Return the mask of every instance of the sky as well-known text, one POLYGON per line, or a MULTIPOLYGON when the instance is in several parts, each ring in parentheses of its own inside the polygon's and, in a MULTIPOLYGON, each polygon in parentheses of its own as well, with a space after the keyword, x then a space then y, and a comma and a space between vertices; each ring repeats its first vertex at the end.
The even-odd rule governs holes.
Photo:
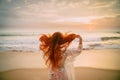
POLYGON ((3 29, 11 29, 18 28, 25 29, 23 28, 30 29, 54 29, 58 28, 63 29, 79 29, 87 30, 106 29, 120 29, 120 0, 0 0, 0 28, 3 29))

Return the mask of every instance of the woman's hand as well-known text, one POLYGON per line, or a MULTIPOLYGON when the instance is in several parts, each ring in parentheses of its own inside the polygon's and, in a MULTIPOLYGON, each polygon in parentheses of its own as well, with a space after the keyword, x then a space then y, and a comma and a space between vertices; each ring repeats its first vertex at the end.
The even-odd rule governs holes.
POLYGON ((76 35, 76 38, 81 38, 81 36, 80 35, 76 35))
POLYGON ((79 44, 82 44, 82 37, 80 35, 76 35, 76 38, 80 39, 79 40, 79 44))

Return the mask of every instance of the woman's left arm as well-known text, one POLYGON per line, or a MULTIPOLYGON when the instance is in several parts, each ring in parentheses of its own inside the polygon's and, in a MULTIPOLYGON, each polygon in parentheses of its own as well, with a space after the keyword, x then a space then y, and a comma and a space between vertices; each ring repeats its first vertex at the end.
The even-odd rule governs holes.
POLYGON ((71 55, 69 56, 74 56, 74 57, 79 55, 82 51, 82 45, 83 47, 82 42, 82 37, 79 35, 78 35, 75 37, 79 39, 78 47, 77 48, 67 49, 66 52, 68 56, 71 55))

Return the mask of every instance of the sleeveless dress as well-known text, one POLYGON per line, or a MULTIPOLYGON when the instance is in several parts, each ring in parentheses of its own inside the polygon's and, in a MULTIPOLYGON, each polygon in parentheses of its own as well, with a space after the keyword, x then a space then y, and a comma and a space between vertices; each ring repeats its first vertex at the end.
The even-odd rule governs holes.
POLYGON ((68 48, 65 52, 63 56, 65 56, 62 58, 64 58, 63 62, 63 66, 59 69, 55 71, 52 71, 50 68, 49 70, 49 74, 48 72, 49 76, 49 80, 75 80, 74 68, 73 61, 74 63, 74 58, 80 54, 82 50, 82 45, 79 45, 78 48, 71 48, 70 50, 68 46, 68 48))

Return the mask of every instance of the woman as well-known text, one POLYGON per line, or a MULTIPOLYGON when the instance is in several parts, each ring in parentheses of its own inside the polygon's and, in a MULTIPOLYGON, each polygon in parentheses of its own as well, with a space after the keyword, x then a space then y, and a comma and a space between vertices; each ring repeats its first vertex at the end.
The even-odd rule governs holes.
POLYGON ((77 35, 72 33, 73 34, 64 34, 63 36, 63 34, 59 32, 56 32, 51 35, 48 35, 44 34, 39 38, 41 39, 39 39, 41 43, 40 48, 44 53, 44 56, 43 56, 47 65, 48 65, 49 70, 50 68, 49 73, 49 80, 73 80, 75 79, 70 79, 70 77, 68 77, 67 72, 65 66, 66 61, 67 57, 76 55, 77 52, 77 55, 80 54, 80 53, 82 49, 82 40, 81 36, 77 35), (67 50, 67 48, 70 44, 75 38, 78 38, 79 40, 78 48, 77 49, 67 50))

